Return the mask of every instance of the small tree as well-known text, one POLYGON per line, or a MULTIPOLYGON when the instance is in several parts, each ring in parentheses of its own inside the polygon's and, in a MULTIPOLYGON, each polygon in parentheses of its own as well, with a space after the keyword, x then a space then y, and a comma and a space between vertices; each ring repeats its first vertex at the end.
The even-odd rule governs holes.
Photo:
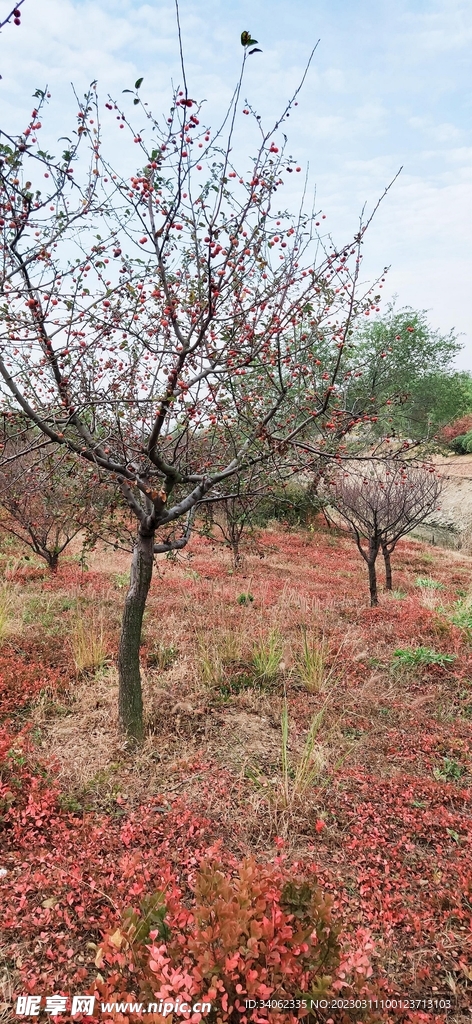
POLYGON ((120 531, 120 521, 113 521, 116 508, 120 505, 120 496, 109 486, 105 487, 93 467, 71 456, 67 451, 59 452, 55 446, 40 444, 38 434, 30 430, 23 430, 20 435, 11 437, 12 426, 10 421, 9 430, 4 434, 3 451, 0 460, 0 493, 1 527, 33 550, 37 555, 45 560, 51 572, 56 572, 60 556, 79 533, 84 532, 87 545, 92 547, 96 539, 108 527, 108 537, 120 531))
POLYGON ((422 522, 436 509, 442 486, 442 482, 432 466, 414 466, 390 460, 366 462, 365 467, 349 467, 344 471, 340 471, 330 480, 329 491, 330 503, 340 518, 347 523, 356 541, 358 549, 368 566, 371 607, 378 605, 376 562, 380 549, 384 557, 386 576, 386 589, 392 590, 391 556, 399 539, 409 533, 422 522))
POLYGON ((270 485, 266 479, 262 480, 256 466, 249 469, 247 474, 241 474, 232 479, 223 487, 219 487, 214 495, 205 501, 202 507, 203 522, 205 531, 218 530, 231 551, 233 570, 241 569, 243 562, 241 547, 243 536, 254 529, 254 517, 258 507, 266 499, 270 485))
POLYGON ((121 102, 107 101, 108 116, 118 121, 122 151, 127 136, 136 155, 137 172, 118 173, 102 154, 100 110, 95 84, 78 107, 75 135, 59 159, 48 155, 37 142, 47 97, 41 90, 27 127, 16 137, 2 136, 0 178, 3 301, 0 340, 0 376, 17 406, 45 437, 117 483, 138 524, 129 589, 125 603, 119 651, 119 715, 122 728, 132 741, 142 741, 143 721, 139 655, 142 621, 156 553, 174 550, 187 544, 194 510, 214 489, 258 463, 294 461, 294 441, 317 417, 326 418, 342 363, 344 349, 357 316, 374 307, 372 289, 359 286, 360 250, 368 221, 339 253, 345 268, 345 287, 336 289, 317 215, 282 213, 276 195, 287 175, 301 170, 288 154, 280 129, 295 100, 293 96, 281 118, 266 132, 248 104, 242 110, 243 118, 252 114, 258 140, 249 172, 237 170, 232 150, 244 69, 253 40, 244 32, 241 75, 223 128, 214 133, 200 123, 201 105, 191 98, 182 64, 182 87, 175 90, 168 118, 156 119, 140 98, 141 78, 130 91, 139 127, 133 128, 121 102), (313 344, 303 328, 309 307, 311 322, 330 335, 337 358, 321 384, 301 390, 313 344), (211 427, 217 440, 213 449, 196 443, 211 427), (88 164, 77 157, 89 143, 88 164))

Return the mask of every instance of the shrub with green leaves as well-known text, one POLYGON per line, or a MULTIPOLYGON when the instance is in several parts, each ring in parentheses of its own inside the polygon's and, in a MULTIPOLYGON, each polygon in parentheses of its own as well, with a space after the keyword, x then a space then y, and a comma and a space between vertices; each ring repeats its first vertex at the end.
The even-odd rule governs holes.
POLYGON ((449 443, 449 447, 455 452, 460 455, 465 453, 464 443, 467 435, 463 434, 455 437, 449 443))
POLYGON ((435 580, 430 577, 417 577, 415 581, 415 586, 419 588, 426 589, 444 589, 444 585, 440 582, 435 580))
POLYGON ((436 780, 450 782, 459 781, 465 770, 463 765, 462 765, 454 759, 447 756, 444 756, 442 760, 442 766, 433 769, 433 774, 436 780))
POLYGON ((309 526, 325 504, 324 500, 312 493, 307 488, 293 486, 271 491, 258 505, 254 513, 253 522, 255 526, 264 527, 273 520, 283 523, 292 527, 300 527, 309 526))
POLYGON ((394 653, 394 664, 401 665, 408 667, 414 667, 424 665, 439 665, 443 666, 454 662, 456 656, 435 651, 431 648, 421 646, 416 648, 396 649, 394 653))

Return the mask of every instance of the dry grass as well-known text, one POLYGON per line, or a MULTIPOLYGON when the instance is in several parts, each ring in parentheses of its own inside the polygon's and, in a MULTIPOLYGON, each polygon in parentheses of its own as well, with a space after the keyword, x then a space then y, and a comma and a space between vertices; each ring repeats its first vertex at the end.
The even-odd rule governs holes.
POLYGON ((295 663, 297 675, 308 691, 314 693, 320 692, 325 689, 334 674, 334 669, 327 670, 327 662, 329 654, 329 645, 325 635, 320 639, 304 630, 302 637, 302 649, 297 654, 295 663))
POLYGON ((59 767, 59 777, 65 789, 83 787, 98 771, 103 769, 114 760, 117 752, 124 751, 125 747, 118 731, 117 712, 118 681, 116 671, 111 669, 97 674, 92 680, 84 678, 78 681, 65 698, 59 715, 57 705, 53 707, 51 716, 51 696, 43 693, 34 710, 33 721, 42 744, 52 755, 59 767))
POLYGON ((11 588, 7 588, 4 584, 0 588, 0 646, 11 632, 14 623, 13 608, 13 602, 11 588))
POLYGON ((76 671, 78 676, 94 671, 103 666, 107 658, 107 646, 105 636, 103 609, 94 607, 86 611, 83 607, 79 606, 75 617, 70 626, 69 642, 76 671))
POLYGON ((443 603, 443 598, 440 590, 428 589, 423 589, 420 594, 420 600, 422 605, 430 610, 434 610, 443 603))
POLYGON ((8 947, 0 947, 0 1022, 12 1020, 13 1008, 13 1001, 14 983, 13 978, 9 964, 8 947))
MULTIPOLYGON (((246 577, 228 576, 223 557, 196 543, 191 560, 173 566, 161 561, 149 596, 143 652, 143 684, 147 726, 146 742, 137 756, 132 757, 119 735, 116 716, 117 679, 114 667, 96 668, 106 655, 104 630, 117 631, 124 590, 113 585, 115 565, 109 566, 102 585, 87 579, 71 593, 72 604, 63 616, 61 628, 73 624, 69 647, 76 669, 76 684, 64 700, 44 691, 34 713, 44 752, 58 761, 62 790, 85 807, 113 809, 116 793, 125 794, 130 807, 160 793, 167 800, 180 793, 214 817, 222 834, 253 849, 281 829, 295 847, 309 840, 337 765, 345 759, 350 766, 369 765, 381 775, 390 770, 381 747, 382 737, 397 721, 397 703, 408 704, 408 684, 388 672, 393 648, 398 645, 394 620, 382 622, 382 636, 375 639, 366 627, 367 587, 364 568, 349 544, 343 550, 345 577, 358 576, 334 593, 329 589, 333 575, 329 553, 318 565, 315 540, 310 564, 306 538, 301 539, 298 553, 290 548, 298 539, 274 533, 269 536, 264 562, 248 553, 246 577), (289 717, 288 737, 282 722, 284 686, 289 717), (219 567, 219 576, 204 575, 210 562, 219 567), (254 595, 252 603, 239 603, 241 593, 254 595), (216 783, 203 792, 201 782, 208 777, 216 783)), ((411 543, 406 553, 407 574, 398 572, 399 585, 417 601, 421 596, 414 582, 423 548, 411 543)), ((435 552, 435 575, 441 575, 441 552, 435 552)), ((32 583, 27 600, 40 593, 41 584, 32 583)), ((57 589, 54 596, 66 603, 66 591, 57 589)), ((392 616, 402 603, 391 600, 392 616)), ((381 602, 390 606, 389 594, 381 602)))

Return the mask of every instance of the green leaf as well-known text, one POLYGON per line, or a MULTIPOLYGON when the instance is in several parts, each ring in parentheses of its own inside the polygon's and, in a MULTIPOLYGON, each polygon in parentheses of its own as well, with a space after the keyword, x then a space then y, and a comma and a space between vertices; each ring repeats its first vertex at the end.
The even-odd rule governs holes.
POLYGON ((135 98, 133 101, 134 105, 140 104, 138 103, 140 102, 138 98, 135 98))
POLYGON ((139 90, 143 81, 143 77, 140 77, 135 83, 135 89, 138 90, 139 90))
POLYGON ((247 31, 243 31, 241 34, 241 44, 245 47, 249 45, 257 45, 258 41, 252 38, 251 34, 247 31))
POLYGON ((256 47, 256 48, 251 49, 249 52, 250 55, 259 52, 263 52, 262 50, 256 47))
POLYGON ((124 93, 131 93, 134 91, 130 89, 125 89, 121 91, 124 93))

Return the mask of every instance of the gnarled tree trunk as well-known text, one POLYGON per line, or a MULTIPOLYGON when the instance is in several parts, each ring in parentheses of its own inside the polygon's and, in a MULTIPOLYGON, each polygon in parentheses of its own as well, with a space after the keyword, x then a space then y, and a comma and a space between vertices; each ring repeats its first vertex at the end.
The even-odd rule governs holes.
POLYGON ((46 553, 46 558, 49 568, 52 573, 57 573, 58 567, 59 553, 60 552, 56 551, 46 553))
POLYGON ((142 523, 139 529, 131 566, 130 586, 126 597, 122 623, 118 657, 119 679, 119 717, 121 729, 133 744, 140 744, 143 739, 143 710, 140 665, 140 650, 143 615, 152 577, 154 553, 154 529, 148 529, 142 523))

